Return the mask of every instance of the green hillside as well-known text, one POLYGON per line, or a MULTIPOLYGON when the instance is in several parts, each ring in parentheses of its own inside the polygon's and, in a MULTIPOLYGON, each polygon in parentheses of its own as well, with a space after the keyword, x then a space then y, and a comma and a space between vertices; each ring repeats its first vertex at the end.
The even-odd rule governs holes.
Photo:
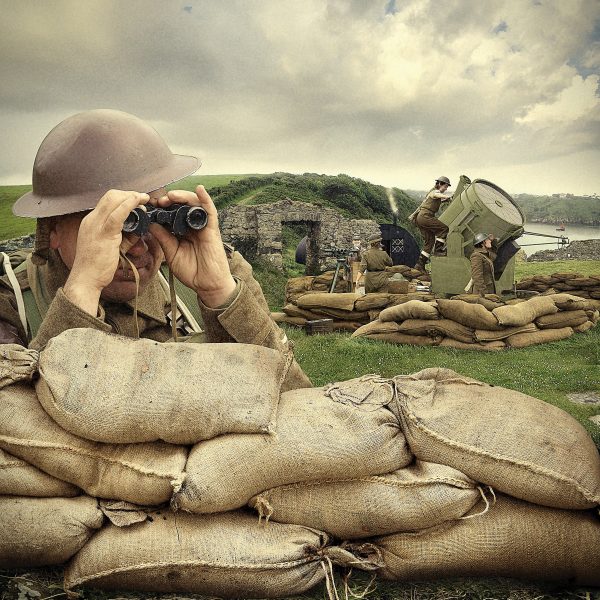
MULTIPOLYGON (((237 204, 253 205, 275 202, 288 198, 338 210, 349 218, 374 219, 381 223, 393 221, 394 215, 388 198, 390 194, 397 208, 398 224, 416 232, 412 226, 407 226, 407 217, 415 208, 417 203, 403 191, 397 188, 390 189, 345 175, 332 176, 309 173, 298 175, 286 173, 275 173, 267 175, 217 175, 191 176, 170 185, 169 189, 182 189, 193 190, 198 185, 204 185, 212 196, 218 209, 237 204)), ((11 210, 12 205, 17 198, 30 189, 30 186, 0 186, 0 240, 6 239, 34 232, 34 221, 30 219, 22 219, 14 217, 11 210)))
POLYGON ((564 197, 548 196, 538 196, 527 194, 517 194, 514 198, 523 211, 528 222, 538 222, 555 224, 566 223, 592 225, 600 225, 600 198, 587 196, 577 196, 569 194, 564 197))

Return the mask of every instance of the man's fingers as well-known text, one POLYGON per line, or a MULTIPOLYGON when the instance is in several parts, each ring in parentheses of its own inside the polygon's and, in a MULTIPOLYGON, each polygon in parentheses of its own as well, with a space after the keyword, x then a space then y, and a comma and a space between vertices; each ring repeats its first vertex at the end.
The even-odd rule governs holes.
POLYGON ((112 211, 107 215, 105 223, 113 233, 121 230, 126 219, 130 212, 140 205, 148 202, 149 198, 147 194, 140 194, 133 192, 124 197, 120 198, 120 203, 116 198, 112 211))
POLYGON ((123 222, 129 212, 138 206, 146 204, 149 199, 149 195, 132 191, 109 190, 100 200, 94 210, 89 214, 93 214, 98 218, 100 222, 104 223, 111 217, 115 210, 122 208, 118 216, 120 218, 122 213, 124 213, 123 222))
POLYGON ((157 240, 163 251, 166 260, 170 264, 179 247, 179 242, 173 234, 172 234, 163 227, 155 223, 150 223, 149 230, 153 237, 157 240))
POLYGON ((183 190, 173 190, 168 192, 168 204, 161 198, 159 202, 161 206, 167 206, 174 203, 186 204, 192 206, 202 206, 207 212, 210 217, 210 215, 217 216, 217 211, 211 198, 204 186, 198 185, 195 192, 196 193, 183 190))

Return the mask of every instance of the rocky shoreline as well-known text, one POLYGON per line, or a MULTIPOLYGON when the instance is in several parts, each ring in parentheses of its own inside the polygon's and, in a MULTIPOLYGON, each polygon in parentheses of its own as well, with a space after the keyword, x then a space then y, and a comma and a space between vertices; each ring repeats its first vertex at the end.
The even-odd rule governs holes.
POLYGON ((600 239, 593 239, 589 240, 577 240, 572 242, 564 248, 548 250, 541 250, 527 257, 527 262, 536 262, 558 260, 600 260, 600 239))

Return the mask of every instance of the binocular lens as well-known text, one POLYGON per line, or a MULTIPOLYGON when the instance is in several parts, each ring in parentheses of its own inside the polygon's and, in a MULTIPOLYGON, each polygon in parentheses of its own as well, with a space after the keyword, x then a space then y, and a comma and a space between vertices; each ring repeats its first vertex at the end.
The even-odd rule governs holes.
POLYGON ((191 207, 187 213, 186 218, 186 222, 189 227, 196 230, 200 230, 206 226, 208 218, 206 211, 200 207, 191 207))
POLYGON ((131 211, 127 217, 123 225, 122 231, 128 233, 136 232, 140 225, 140 209, 136 209, 131 211))

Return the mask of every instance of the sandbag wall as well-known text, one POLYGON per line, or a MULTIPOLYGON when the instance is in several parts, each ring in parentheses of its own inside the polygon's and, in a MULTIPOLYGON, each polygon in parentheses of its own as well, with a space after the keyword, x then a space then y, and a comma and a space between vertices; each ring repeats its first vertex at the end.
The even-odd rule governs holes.
MULTIPOLYGON (((600 585, 600 523, 593 509, 600 503, 600 457, 588 433, 567 413, 529 396, 487 385, 440 368, 385 380, 372 375, 320 387, 279 392, 287 360, 271 349, 239 344, 160 344, 147 340, 132 340, 89 330, 70 330, 53 339, 38 360, 25 349, 7 350, 0 371, 0 448, 16 457, 5 459, 23 470, 16 486, 0 478, 0 499, 17 507, 1 512, 0 555, 4 567, 60 564, 74 554, 65 571, 65 588, 71 590, 84 586, 109 589, 251 597, 279 597, 300 594, 325 579, 331 589, 334 566, 362 568, 399 581, 437 576, 436 568, 458 575, 502 575, 600 585), (50 542, 33 554, 14 555, 13 524, 26 517, 29 524, 44 520, 52 506, 31 516, 18 506, 25 501, 33 466, 58 506, 77 501, 89 514, 75 517, 86 529, 74 535, 70 525, 44 535, 57 547, 70 537, 77 538, 61 556, 50 556, 50 542), (29 379, 38 371, 35 387, 29 379)), ((64 512, 75 515, 71 504, 64 512)))
POLYGON ((586 276, 580 273, 574 272, 557 272, 550 275, 537 275, 525 278, 518 282, 515 287, 519 290, 523 290, 541 292, 565 292, 571 295, 592 299, 600 300, 600 275, 592 275, 586 276))
POLYGON ((562 293, 537 296, 528 300, 513 300, 505 304, 497 301, 497 297, 462 296, 450 299, 439 299, 427 302, 411 301, 388 307, 381 311, 377 319, 357 329, 351 336, 381 340, 391 343, 448 347, 471 350, 494 351, 509 348, 518 348, 565 339, 575 333, 582 333, 595 326, 599 318, 600 301, 562 293))
POLYGON ((360 294, 356 293, 337 293, 333 294, 325 293, 306 292, 297 296, 293 302, 288 302, 284 307, 282 313, 271 313, 276 322, 289 324, 301 327, 305 326, 307 321, 327 318, 333 319, 332 328, 338 331, 355 331, 362 326, 377 318, 379 314, 384 308, 412 300, 433 300, 434 296, 426 292, 419 292, 415 291, 401 294, 381 293, 360 294))

